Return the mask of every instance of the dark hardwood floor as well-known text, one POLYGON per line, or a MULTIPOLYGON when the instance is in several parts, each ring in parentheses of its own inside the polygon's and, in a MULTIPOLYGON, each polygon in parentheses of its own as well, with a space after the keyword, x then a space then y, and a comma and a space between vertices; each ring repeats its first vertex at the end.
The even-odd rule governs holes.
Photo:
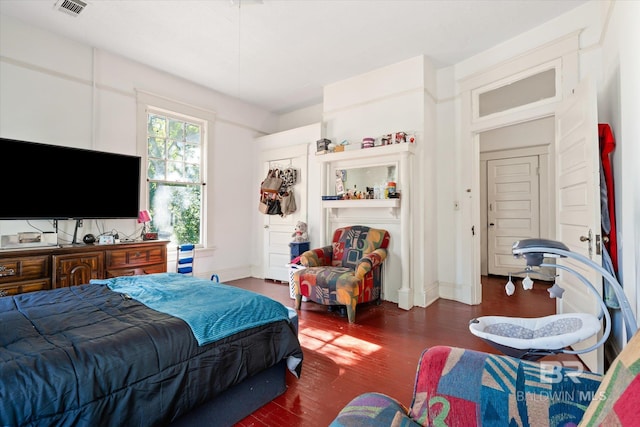
MULTIPOLYGON (((537 281, 532 291, 523 291, 519 281, 514 281, 517 288, 515 294, 509 298, 504 291, 505 277, 483 277, 483 304, 473 306, 442 299, 425 308, 415 307, 410 310, 402 310, 394 303, 384 302, 380 305, 371 304, 358 307, 356 323, 351 324, 337 312, 328 312, 327 307, 304 301, 299 312, 299 337, 304 353, 303 369, 300 380, 287 374, 288 391, 238 423, 241 427, 256 426, 327 426, 345 404, 361 393, 375 391, 387 394, 407 406, 411 404, 417 362, 423 350, 436 345, 449 345, 500 354, 498 351, 469 332, 468 323, 471 318, 486 315, 499 315, 525 317, 538 317, 555 313, 555 300, 549 298, 547 290, 549 284, 537 281)), ((292 307, 288 284, 258 279, 243 279, 226 283, 266 295, 292 307)), ((575 355, 548 356, 542 360, 578 360, 575 355)))

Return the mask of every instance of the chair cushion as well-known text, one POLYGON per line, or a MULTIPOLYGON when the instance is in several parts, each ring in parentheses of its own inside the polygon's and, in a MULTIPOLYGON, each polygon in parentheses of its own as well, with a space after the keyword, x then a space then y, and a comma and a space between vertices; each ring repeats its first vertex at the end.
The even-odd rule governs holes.
POLYGON ((386 230, 370 228, 365 226, 359 226, 353 226, 335 229, 332 241, 333 253, 332 265, 345 267, 355 270, 358 262, 363 256, 368 254, 379 248, 387 248, 389 241, 389 235, 386 230))
POLYGON ((342 267, 322 267, 309 267, 297 273, 298 284, 300 294, 318 303, 326 305, 348 305, 355 306, 355 304, 376 300, 380 295, 380 285, 381 281, 379 268, 370 272, 362 279, 358 278, 353 270, 342 267))
POLYGON ((640 392, 640 338, 640 332, 636 332, 634 336, 627 344, 609 368, 596 394, 594 399, 586 410, 580 426, 636 426, 640 425, 640 412, 638 407, 640 392))

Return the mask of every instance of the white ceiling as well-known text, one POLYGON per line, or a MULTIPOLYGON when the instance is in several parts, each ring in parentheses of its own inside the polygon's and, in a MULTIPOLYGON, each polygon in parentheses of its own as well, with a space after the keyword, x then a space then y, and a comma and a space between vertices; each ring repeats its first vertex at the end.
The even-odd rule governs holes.
POLYGON ((286 112, 321 102, 323 86, 358 74, 424 54, 439 68, 457 63, 581 5, 586 0, 201 0, 197 1, 185 0, 83 0, 89 5, 76 17, 57 11, 56 0, 0 0, 0 12, 98 48, 113 52, 279 113, 286 112))

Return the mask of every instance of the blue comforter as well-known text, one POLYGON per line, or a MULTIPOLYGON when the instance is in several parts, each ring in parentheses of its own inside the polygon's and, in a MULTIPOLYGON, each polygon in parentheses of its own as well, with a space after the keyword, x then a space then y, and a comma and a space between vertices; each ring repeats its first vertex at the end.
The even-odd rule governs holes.
POLYGON ((160 273, 143 276, 125 276, 102 280, 94 279, 89 283, 96 284, 105 284, 113 291, 121 293, 142 303, 150 308, 182 319, 190 326, 200 346, 248 329, 276 321, 288 319, 288 311, 281 303, 259 294, 239 288, 176 273, 160 273))
POLYGON ((162 290, 151 293, 141 276, 107 282, 130 287, 138 281, 140 289, 130 289, 125 293, 113 292, 106 284, 92 284, 0 297, 0 426, 58 427, 99 426, 111 427, 132 426, 146 427, 166 425, 244 380, 284 361, 292 373, 299 377, 303 355, 293 324, 287 319, 250 327, 249 322, 262 322, 253 317, 257 311, 276 317, 287 310, 281 303, 264 301, 265 307, 255 307, 252 302, 265 298, 239 288, 238 300, 233 289, 207 281, 168 274, 155 276, 154 280, 186 280, 173 297, 169 291, 171 284, 157 285, 162 290), (158 301, 165 299, 177 306, 209 307, 203 329, 225 337, 200 346, 187 322, 175 316, 152 309, 132 297, 136 292, 154 294, 158 301), (218 299, 209 303, 221 308, 222 313, 215 314, 198 292, 205 294, 214 293, 218 299), (232 335, 217 329, 224 322, 236 330, 245 329, 232 335), (193 292, 199 298, 189 305, 182 296, 193 292))

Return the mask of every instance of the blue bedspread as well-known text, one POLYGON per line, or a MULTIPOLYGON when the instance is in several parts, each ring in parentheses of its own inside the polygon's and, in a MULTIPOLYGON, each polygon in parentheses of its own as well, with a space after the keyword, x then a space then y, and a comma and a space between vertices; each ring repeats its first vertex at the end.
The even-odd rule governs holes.
POLYGON ((125 276, 102 280, 98 279, 90 280, 91 284, 105 284, 112 290, 123 294, 136 300, 150 308, 182 319, 190 326, 196 339, 201 346, 244 330, 276 321, 289 319, 286 307, 280 303, 265 296, 243 289, 176 273, 159 273, 140 276, 125 276))

